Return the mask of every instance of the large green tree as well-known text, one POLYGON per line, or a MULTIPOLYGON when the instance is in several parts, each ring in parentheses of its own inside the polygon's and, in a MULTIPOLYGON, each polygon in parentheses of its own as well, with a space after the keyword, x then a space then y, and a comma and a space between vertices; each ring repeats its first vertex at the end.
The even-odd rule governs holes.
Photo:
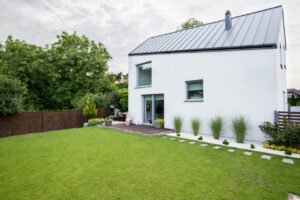
POLYGON ((101 93, 105 94, 115 90, 114 77, 108 74, 108 62, 111 58, 105 46, 101 43, 97 43, 89 39, 85 36, 78 36, 76 33, 70 34, 64 32, 57 36, 57 41, 43 48, 36 45, 28 44, 24 41, 16 40, 9 36, 5 43, 0 45, 0 74, 8 75, 21 81, 26 87, 28 91, 25 97, 24 103, 27 110, 51 110, 74 109, 71 101, 88 93, 101 93))
POLYGON ((188 19, 178 27, 177 26, 177 30, 181 30, 185 29, 190 28, 204 24, 203 23, 203 22, 198 20, 194 18, 190 18, 188 19))

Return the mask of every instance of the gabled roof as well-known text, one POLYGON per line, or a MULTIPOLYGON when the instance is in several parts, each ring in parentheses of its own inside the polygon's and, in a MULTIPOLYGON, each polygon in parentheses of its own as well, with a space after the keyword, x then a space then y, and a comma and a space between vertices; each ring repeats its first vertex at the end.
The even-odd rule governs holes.
POLYGON ((282 6, 275 7, 255 12, 231 18, 232 20, 232 28, 228 30, 225 30, 225 20, 222 20, 187 29, 151 37, 145 41, 132 51, 129 55, 142 55, 147 54, 170 53, 196 51, 221 50, 226 49, 257 48, 276 48, 278 40, 281 23, 283 19, 283 11, 282 6))

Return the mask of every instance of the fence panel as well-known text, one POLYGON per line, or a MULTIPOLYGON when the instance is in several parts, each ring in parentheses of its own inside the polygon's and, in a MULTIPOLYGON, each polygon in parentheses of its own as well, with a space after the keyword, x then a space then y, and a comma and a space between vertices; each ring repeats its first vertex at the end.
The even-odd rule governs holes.
POLYGON ((300 112, 293 112, 279 111, 278 114, 278 122, 281 126, 282 124, 283 126, 285 119, 287 122, 300 124, 300 112))
MULTIPOLYGON (((74 111, 65 111, 43 112, 27 112, 14 114, 3 116, 0 115, 0 137, 12 136, 22 134, 42 132, 63 129, 73 128, 77 128, 82 127, 83 123, 86 121, 83 116, 81 110, 76 110, 74 111)), ((105 118, 111 114, 112 110, 110 109, 98 109, 98 117, 105 118)))

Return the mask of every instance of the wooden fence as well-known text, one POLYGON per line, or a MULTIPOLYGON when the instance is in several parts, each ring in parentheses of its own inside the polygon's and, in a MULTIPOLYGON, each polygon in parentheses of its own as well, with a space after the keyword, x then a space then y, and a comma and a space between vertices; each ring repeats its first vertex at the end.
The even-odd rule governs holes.
MULTIPOLYGON (((0 137, 2 137, 32 133, 42 132, 62 129, 75 128, 82 127, 85 120, 80 109, 75 111, 66 111, 44 112, 26 112, 3 116, 0 115, 0 137)), ((103 118, 107 117, 111 114, 112 110, 110 109, 98 109, 98 116, 103 118)))
POLYGON ((277 120, 280 125, 283 125, 284 124, 284 120, 285 120, 290 123, 295 123, 300 124, 300 112, 293 112, 287 111, 289 112, 283 111, 278 111, 278 116, 277 120))

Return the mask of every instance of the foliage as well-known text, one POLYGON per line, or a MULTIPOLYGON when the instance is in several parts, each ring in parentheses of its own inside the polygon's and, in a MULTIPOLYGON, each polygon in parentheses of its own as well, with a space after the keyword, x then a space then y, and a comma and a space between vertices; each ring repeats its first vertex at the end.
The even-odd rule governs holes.
POLYGON ((174 123, 175 131, 176 133, 180 133, 181 131, 183 119, 179 116, 175 116, 177 117, 174 117, 173 122, 174 123))
POLYGON ((96 105, 94 104, 92 99, 93 97, 93 95, 91 94, 89 94, 89 97, 88 97, 86 105, 83 110, 83 115, 86 119, 90 120, 88 119, 95 118, 97 116, 98 112, 97 108, 96 110, 96 105))
POLYGON ((163 128, 164 124, 164 119, 158 119, 154 122, 159 123, 163 128))
POLYGON ((293 93, 291 97, 291 98, 288 99, 288 102, 290 106, 296 106, 297 102, 296 98, 295 97, 293 93))
POLYGON ((118 93, 119 92, 114 92, 116 91, 112 92, 108 95, 108 100, 110 103, 110 105, 113 105, 115 109, 116 108, 120 108, 120 99, 118 93))
POLYGON ((225 145, 229 145, 229 142, 226 140, 225 139, 222 143, 225 145))
POLYGON ((8 114, 17 113, 23 111, 23 97, 26 92, 26 88, 22 85, 20 81, 15 79, 10 79, 9 77, 2 75, 0 75, 0 115, 4 115, 8 114))
POLYGON ((92 121, 87 123, 89 124, 86 126, 94 126, 103 124, 103 122, 101 121, 92 121))
POLYGON ((96 43, 85 36, 78 36, 76 33, 70 34, 63 32, 57 36, 57 41, 52 44, 48 45, 44 48, 21 41, 17 39, 15 41, 10 35, 4 45, 0 45, 0 74, 8 75, 21 81, 26 87, 28 91, 24 97, 25 110, 33 109, 36 110, 53 110, 74 109, 72 102, 76 97, 81 97, 87 93, 92 93, 96 94, 101 93, 105 94, 115 90, 114 77, 107 74, 108 68, 108 62, 111 58, 105 46, 101 43, 96 43))
POLYGON ((128 89, 126 88, 122 88, 124 89, 119 89, 118 91, 118 95, 120 99, 120 105, 122 110, 127 111, 128 109, 128 89))
POLYGON ((283 145, 276 145, 270 141, 266 141, 263 143, 263 147, 266 148, 280 151, 284 151, 288 149, 291 149, 292 152, 300 154, 300 149, 295 148, 287 147, 283 145))
POLYGON ((254 149, 255 147, 254 143, 253 145, 252 143, 250 146, 251 149, 254 149))
MULTIPOLYGON (((106 95, 100 93, 98 94, 94 94, 92 98, 93 103, 96 105, 96 108, 108 108, 110 107, 110 103, 106 95)), ((81 110, 82 109, 86 106, 87 100, 88 98, 90 93, 87 93, 87 94, 80 98, 75 98, 72 102, 73 105, 75 109, 81 110)))
POLYGON ((199 140, 203 140, 203 137, 201 136, 197 139, 199 140))
POLYGON ((211 119, 210 123, 210 127, 212 131, 213 136, 215 139, 219 139, 222 129, 223 123, 223 118, 219 116, 213 119, 211 119))
POLYGON ((104 122, 104 118, 91 118, 93 119, 89 119, 88 122, 104 122))
POLYGON ((178 27, 177 26, 177 30, 181 30, 190 28, 198 26, 203 24, 203 22, 198 20, 194 18, 190 18, 188 19, 178 27))
POLYGON ((200 128, 201 122, 198 118, 194 118, 193 120, 192 118, 192 127, 194 135, 197 136, 199 134, 199 130, 200 128))
POLYGON ((236 136, 236 139, 238 143, 243 143, 244 141, 245 136, 249 128, 249 124, 247 120, 242 116, 238 116, 240 117, 233 118, 232 121, 233 130, 236 136))
POLYGON ((118 89, 127 88, 128 88, 128 73, 126 74, 125 72, 124 74, 121 72, 117 73, 112 75, 114 75, 116 85, 118 89))
POLYGON ((275 145, 294 146, 298 144, 300 144, 300 125, 299 125, 295 123, 289 123, 286 121, 284 121, 283 128, 280 128, 279 124, 277 123, 265 122, 259 126, 260 130, 265 134, 271 137, 272 138, 275 145))
POLYGON ((285 154, 287 155, 291 155, 292 153, 291 149, 286 149, 285 154))

